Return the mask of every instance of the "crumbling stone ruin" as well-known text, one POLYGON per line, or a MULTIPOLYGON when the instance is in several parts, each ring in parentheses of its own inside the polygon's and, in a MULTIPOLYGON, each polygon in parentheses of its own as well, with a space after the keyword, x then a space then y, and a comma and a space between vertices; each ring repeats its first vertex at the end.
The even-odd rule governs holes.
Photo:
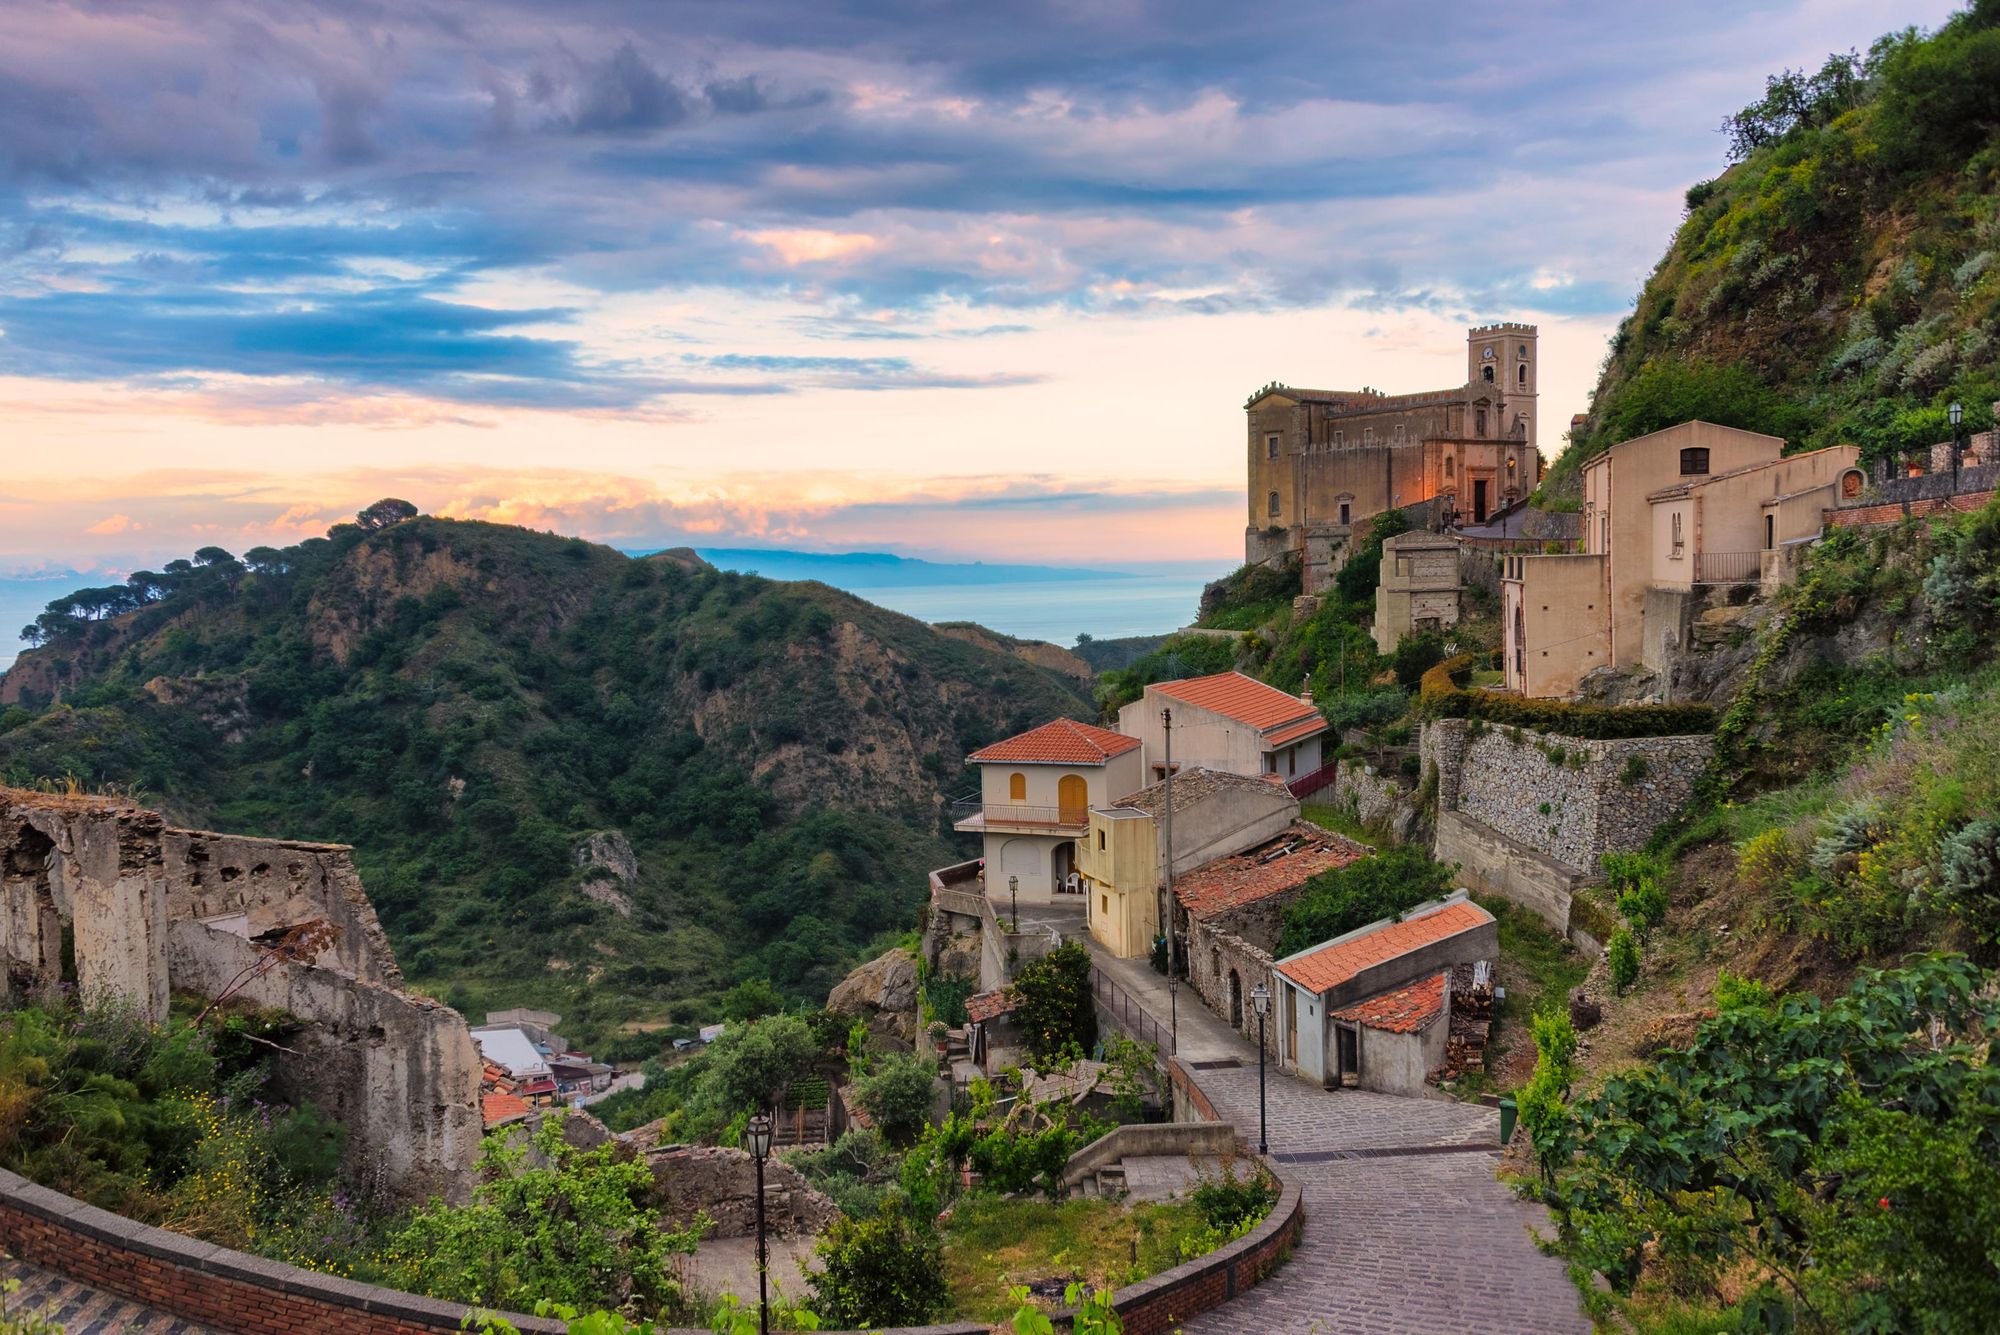
POLYGON ((407 1197, 466 1195, 482 1132, 479 1102, 481 1063, 466 1023, 453 1009, 404 991, 402 976, 345 846, 239 837, 170 827, 160 815, 123 799, 0 790, 0 964, 10 1005, 67 982, 85 997, 120 997, 154 1022, 166 1018, 170 992, 212 1000, 225 996, 292 1015, 302 1026, 275 1056, 275 1080, 283 1098, 311 1102, 347 1128, 347 1153, 355 1165, 377 1165, 393 1188, 407 1197))

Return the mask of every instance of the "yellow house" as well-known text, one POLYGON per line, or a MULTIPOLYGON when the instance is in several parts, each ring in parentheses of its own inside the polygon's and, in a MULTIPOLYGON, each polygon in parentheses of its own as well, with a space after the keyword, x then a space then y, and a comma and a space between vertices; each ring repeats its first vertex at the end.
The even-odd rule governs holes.
POLYGON ((1162 883, 1157 825, 1149 812, 1131 807, 1093 809, 1078 861, 1088 899, 1088 923, 1092 936, 1116 957, 1131 958, 1148 954, 1160 933, 1158 886, 1162 883))

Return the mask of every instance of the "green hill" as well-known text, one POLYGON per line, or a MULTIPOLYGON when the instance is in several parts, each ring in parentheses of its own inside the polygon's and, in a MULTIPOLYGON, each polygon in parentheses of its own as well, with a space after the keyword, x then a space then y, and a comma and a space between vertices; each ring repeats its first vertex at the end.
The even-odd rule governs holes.
POLYGON ((1579 463, 1611 444, 1693 417, 1770 432, 1808 449, 1851 441, 1873 457, 1949 438, 1945 405, 1962 402, 1972 431, 1988 427, 2000 384, 1994 353, 2000 336, 2000 0, 1980 0, 1928 37, 1911 28, 1880 38, 1865 55, 1835 55, 1818 72, 1788 72, 1770 79, 1765 96, 1727 121, 1733 166, 1688 190, 1686 217, 1612 342, 1587 421, 1551 472, 1545 492, 1574 496, 1579 463))
POLYGON ((548 1004, 588 1038, 629 1020, 712 1021, 719 993, 741 979, 767 976, 793 997, 821 997, 865 944, 907 930, 928 868, 955 857, 940 799, 964 786, 963 755, 1005 732, 1088 707, 1081 683, 815 583, 787 584, 715 570, 686 552, 636 559, 575 539, 486 524, 391 514, 285 550, 256 549, 238 560, 219 550, 56 603, 30 636, 41 639, 0 682, 0 780, 130 786, 182 821, 263 835, 350 842, 380 914, 413 978, 475 1013, 489 1005, 548 1004))

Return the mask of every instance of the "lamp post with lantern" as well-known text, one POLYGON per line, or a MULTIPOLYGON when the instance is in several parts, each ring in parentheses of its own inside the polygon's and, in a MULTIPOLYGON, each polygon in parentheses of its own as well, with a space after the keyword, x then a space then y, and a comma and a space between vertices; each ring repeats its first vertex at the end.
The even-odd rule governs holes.
POLYGON ((759 1318, 761 1335, 769 1335, 768 1276, 765 1205, 765 1164, 772 1150, 773 1124, 767 1113, 760 1109, 748 1122, 745 1135, 755 1165, 756 1187, 756 1206, 755 1210, 759 1293, 759 1318))
POLYGON ((1963 429, 1963 408, 1959 402, 1953 401, 1948 407, 1947 412, 1952 434, 1952 472, 1953 476, 1952 489, 1954 495, 1957 493, 1962 462, 1965 436, 1963 429))
POLYGON ((1259 1061, 1259 1156, 1268 1154, 1265 1082, 1265 1069, 1266 1019, 1271 998, 1271 993, 1263 981, 1259 980, 1252 988, 1251 997, 1258 1020, 1259 1061))

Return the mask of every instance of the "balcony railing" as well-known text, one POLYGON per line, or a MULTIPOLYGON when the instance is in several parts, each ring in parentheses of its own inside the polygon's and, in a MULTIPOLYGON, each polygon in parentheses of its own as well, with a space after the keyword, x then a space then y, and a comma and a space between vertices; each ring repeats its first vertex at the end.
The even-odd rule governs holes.
POLYGON ((1044 828, 1080 833, 1088 824, 1088 808, 1052 806, 1016 803, 984 803, 981 799, 971 798, 953 802, 954 829, 965 830, 1044 828))
POLYGON ((1758 583, 1761 579, 1761 551, 1745 552, 1697 552, 1693 583, 1700 585, 1724 585, 1758 583))

